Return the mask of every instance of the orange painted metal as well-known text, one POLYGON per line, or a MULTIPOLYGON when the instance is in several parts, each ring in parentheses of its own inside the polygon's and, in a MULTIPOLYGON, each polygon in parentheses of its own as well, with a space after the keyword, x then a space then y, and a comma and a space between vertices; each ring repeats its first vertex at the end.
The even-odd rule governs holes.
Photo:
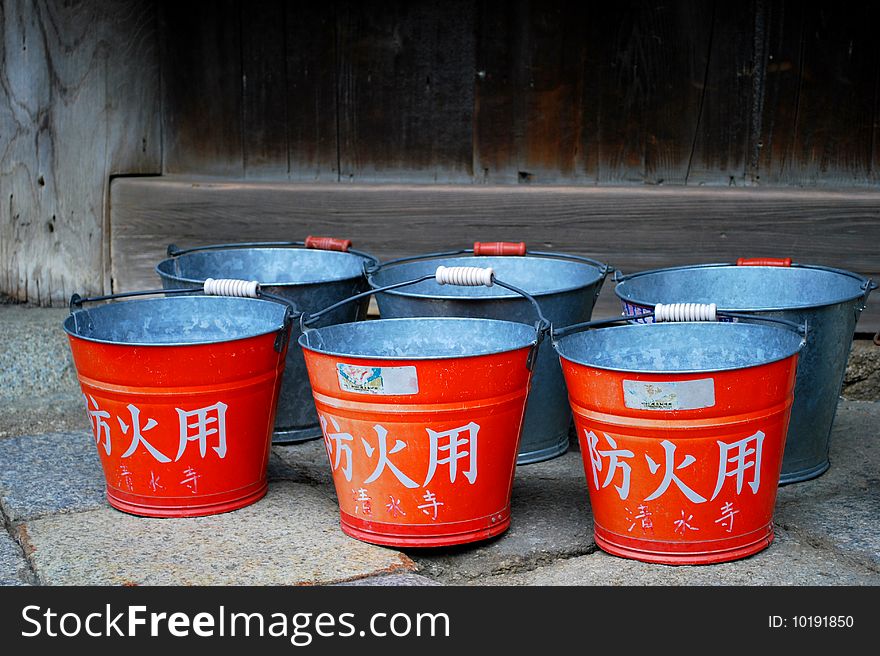
POLYGON ((594 519, 596 544, 609 553, 642 561, 671 564, 709 564, 742 558, 766 548, 773 540, 772 514, 775 502, 793 393, 797 354, 776 362, 737 370, 687 374, 629 373, 593 368, 562 359, 584 465, 594 519), (651 383, 670 389, 670 385, 711 386, 715 397, 713 406, 682 410, 628 408, 623 387, 636 385, 651 392, 651 383))
POLYGON ((106 480, 108 502, 115 508, 132 514, 155 517, 182 517, 215 514, 243 507, 266 495, 267 467, 272 430, 286 353, 275 350, 276 332, 250 338, 209 344, 154 346, 101 343, 68 335, 75 364, 106 480))
POLYGON ((332 250, 344 252, 348 252, 352 246, 352 241, 347 239, 328 237, 307 236, 303 243, 306 248, 325 250, 332 250))
POLYGON ((531 374, 526 365, 529 347, 490 355, 436 359, 376 359, 330 355, 303 348, 339 502, 342 530, 348 535, 370 543, 401 547, 433 547, 468 543, 497 535, 509 528, 511 492, 522 423, 531 374), (341 374, 365 381, 371 372, 405 372, 407 393, 380 395, 355 391, 358 382, 342 386, 341 374))
POLYGON ((792 263, 792 258, 738 258, 736 264, 738 266, 765 266, 790 267, 792 263))
POLYGON ((475 242, 473 246, 473 252, 475 256, 522 256, 526 255, 526 246, 525 242, 475 242))

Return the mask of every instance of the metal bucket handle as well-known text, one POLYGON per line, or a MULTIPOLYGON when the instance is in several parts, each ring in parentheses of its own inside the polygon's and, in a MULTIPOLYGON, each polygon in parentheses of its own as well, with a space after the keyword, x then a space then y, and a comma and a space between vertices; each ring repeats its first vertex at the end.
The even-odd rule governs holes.
POLYGON ((76 325, 76 318, 77 310, 81 309, 84 303, 98 302, 130 297, 135 297, 151 295, 173 295, 192 294, 200 292, 207 296, 214 296, 262 298, 282 303, 286 307, 282 328, 275 340, 275 351, 281 352, 288 341, 294 314, 299 314, 298 310, 290 300, 280 296, 263 291, 258 281, 250 281, 234 279, 216 279, 208 278, 201 287, 177 289, 142 290, 116 293, 112 294, 85 298, 76 293, 71 296, 69 303, 69 309, 76 325))
POLYGON ((856 310, 856 318, 857 320, 862 311, 865 309, 870 293, 879 287, 871 278, 864 278, 861 288, 864 292, 860 303, 856 310))
POLYGON ((551 331, 551 338, 555 340, 564 336, 585 330, 620 323, 626 323, 635 320, 654 318, 655 322, 717 321, 719 317, 761 321, 778 324, 796 332, 802 336, 802 346, 806 341, 808 327, 806 323, 801 324, 781 318, 718 310, 716 304, 684 303, 663 304, 657 303, 654 310, 635 315, 628 315, 579 323, 551 331))
POLYGON ((529 255, 574 261, 589 264, 599 269, 603 279, 615 269, 609 265, 589 257, 571 254, 527 250, 525 242, 475 242, 473 248, 469 248, 409 256, 394 259, 368 267, 366 271, 368 275, 375 273, 384 267, 401 263, 468 254, 472 254, 476 256, 510 256, 515 257, 529 255))
POLYGON ((531 303, 538 318, 535 324, 536 340, 529 354, 527 364, 528 370, 532 369, 539 347, 545 336, 551 329, 551 325, 544 315, 536 299, 526 291, 497 279, 492 268, 470 267, 451 267, 439 266, 433 274, 428 274, 412 280, 400 282, 363 292, 343 300, 312 314, 304 313, 300 314, 300 326, 303 333, 310 330, 309 325, 314 323, 323 316, 345 305, 382 292, 431 280, 435 280, 440 285, 448 284, 460 286, 483 286, 490 287, 494 284, 519 294, 531 303))
POLYGON ((318 237, 309 235, 304 241, 281 241, 226 243, 181 249, 174 244, 169 244, 166 250, 167 256, 173 258, 189 253, 208 250, 220 250, 244 248, 276 248, 299 247, 309 249, 326 250, 350 253, 365 258, 364 268, 365 272, 371 267, 378 265, 379 261, 375 256, 352 248, 352 240, 329 237, 318 237))

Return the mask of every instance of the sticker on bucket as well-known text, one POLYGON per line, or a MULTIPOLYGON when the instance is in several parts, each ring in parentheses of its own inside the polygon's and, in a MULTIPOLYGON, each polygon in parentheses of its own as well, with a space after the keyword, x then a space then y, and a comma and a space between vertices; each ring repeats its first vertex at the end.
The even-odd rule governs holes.
POLYGON ((715 403, 714 378, 696 380, 663 382, 624 380, 623 385, 625 406, 629 408, 647 410, 665 411, 678 410, 689 410, 713 407, 715 403))
POLYGON ((416 394, 419 390, 417 374, 415 366, 393 367, 371 367, 337 363, 337 371, 340 388, 344 391, 363 394, 390 395, 416 394))

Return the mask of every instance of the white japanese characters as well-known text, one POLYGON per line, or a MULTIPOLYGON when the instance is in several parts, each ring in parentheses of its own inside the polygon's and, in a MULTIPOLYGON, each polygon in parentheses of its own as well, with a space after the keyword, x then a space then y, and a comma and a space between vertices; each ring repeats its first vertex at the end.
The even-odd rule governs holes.
POLYGON ((92 425, 96 445, 100 445, 102 436, 103 435, 104 442, 103 447, 107 455, 111 455, 111 448, 110 427, 106 420, 110 418, 109 412, 101 410, 93 396, 84 394, 89 420, 92 425), (93 409, 89 409, 89 402, 91 402, 93 409))
POLYGON ((352 489, 355 514, 371 515, 375 511, 393 519, 407 517, 407 511, 400 497, 386 493, 388 502, 373 506, 368 486, 382 479, 392 478, 405 488, 413 490, 420 488, 425 490, 416 509, 436 522, 446 503, 427 487, 439 476, 446 477, 452 485, 459 479, 471 485, 476 483, 478 475, 478 439, 480 426, 473 422, 447 431, 437 431, 426 427, 428 464, 424 480, 421 484, 410 476, 418 473, 405 471, 395 463, 395 456, 411 448, 425 448, 424 444, 416 446, 407 440, 408 436, 391 436, 386 428, 378 423, 371 427, 376 436, 362 435, 356 441, 352 434, 343 432, 336 418, 319 415, 329 461, 334 472, 340 472, 347 482, 353 482, 353 446, 359 445, 371 469, 358 488, 352 489))
MULTIPOLYGON (((688 468, 697 461, 692 455, 686 455, 679 464, 675 465, 675 455, 676 445, 667 440, 662 440, 661 445, 664 449, 665 459, 663 479, 655 491, 644 499, 648 501, 656 499, 666 492, 671 483, 675 484, 689 500, 695 503, 706 502, 705 498, 695 492, 682 481, 673 471, 688 468)), ((660 466, 649 455, 645 454, 645 458, 651 473, 655 475, 660 466)))
MULTIPOLYGON (((221 460, 227 456, 226 410, 228 406, 221 401, 205 407, 189 411, 179 408, 175 408, 179 418, 179 445, 174 461, 179 461, 186 451, 189 442, 197 442, 202 459, 206 456, 208 443, 216 438, 216 445, 211 448, 221 460)), ((142 446, 157 462, 164 463, 172 462, 171 458, 157 449, 148 439, 148 433, 160 425, 155 418, 142 418, 140 409, 131 403, 126 406, 128 417, 119 416, 115 417, 122 435, 129 438, 128 446, 120 458, 131 458, 142 446)), ((93 396, 84 394, 87 410, 97 446, 102 446, 108 456, 112 454, 111 426, 107 421, 111 416, 109 412, 101 409, 93 396)), ((153 472, 150 485, 154 490, 159 489, 158 479, 153 472)))
POLYGON ((332 466, 334 471, 338 470, 344 456, 345 461, 342 465, 342 471, 347 481, 350 482, 352 478, 352 453, 351 448, 348 442, 352 442, 354 438, 351 434, 340 432, 340 428, 335 418, 331 417, 331 422, 336 433, 329 433, 327 429, 327 420, 322 414, 319 418, 322 431, 328 456, 333 462, 332 466), (333 460, 335 453, 335 462, 333 460))
POLYGON ((752 467, 752 480, 748 483, 754 493, 757 493, 760 483, 760 469, 763 446, 763 442, 765 435, 762 431, 758 431, 754 434, 732 444, 726 444, 719 441, 720 452, 719 471, 716 487, 711 498, 715 500, 722 488, 726 477, 735 476, 737 494, 741 493, 744 478, 747 470, 752 467), (733 469, 728 469, 729 463, 733 463, 733 469), (735 452, 733 456, 727 457, 731 452, 735 452), (753 448, 749 448, 749 444, 753 444, 753 448), (751 455, 751 461, 747 460, 751 455))
MULTIPOLYGON (((707 467, 699 462, 695 456, 687 453, 677 453, 678 445, 669 440, 662 440, 663 458, 658 462, 649 453, 643 453, 646 475, 656 480, 648 489, 654 489, 634 505, 624 506, 626 530, 630 533, 639 528, 643 533, 654 530, 655 520, 649 502, 660 502, 671 487, 676 487, 688 501, 694 504, 704 504, 714 501, 724 490, 734 488, 737 496, 743 493, 746 485, 753 495, 758 493, 761 483, 761 466, 765 433, 759 430, 750 436, 731 442, 716 440, 718 457, 717 475, 711 496, 704 496, 699 485, 694 482, 695 472, 707 471, 707 467), (724 485, 729 479, 733 479, 727 489, 724 485)), ((597 492, 612 485, 623 502, 630 497, 633 467, 642 460, 632 450, 618 447, 619 440, 604 432, 599 436, 595 432, 583 429, 587 447, 593 487, 597 492)), ((735 516, 740 512, 732 501, 726 501, 719 509, 714 522, 728 533, 733 533, 735 516)), ((680 515, 672 523, 674 532, 682 536, 701 529, 694 522, 694 515, 680 508, 680 515)), ((708 472, 713 471, 714 463, 708 465, 708 472)))
MULTIPOLYGON (((415 488, 419 485, 407 476, 396 467, 389 458, 389 454, 395 454, 406 448, 407 444, 402 440, 396 438, 394 446, 389 451, 387 447, 387 437, 388 433, 385 428, 377 424, 373 428, 377 435, 378 439, 378 461, 373 473, 364 481, 365 485, 378 479, 385 469, 387 468, 391 471, 401 484, 408 488, 415 488)), ((365 438, 361 438, 364 450, 368 457, 372 458, 374 449, 365 438)))
POLYGON ((448 465, 450 482, 455 483, 459 459, 467 459, 467 469, 462 473, 472 485, 475 481, 477 474, 477 437, 480 427, 476 424, 471 422, 465 426, 444 432, 437 432, 430 429, 426 429, 430 439, 429 469, 423 487, 427 486, 433 478, 438 465, 448 465), (444 450, 448 455, 442 459, 439 454, 444 450), (458 438, 464 432, 468 433, 466 438, 458 438), (466 446, 467 450, 459 451, 462 446, 466 446), (441 444, 442 439, 446 440, 446 444, 441 444))
POLYGON ((180 440, 179 448, 175 461, 179 460, 184 455, 188 441, 198 441, 201 458, 205 457, 208 439, 213 435, 217 435, 218 446, 212 447, 220 458, 225 458, 227 449, 226 438, 226 423, 225 419, 227 407, 226 403, 218 402, 212 405, 189 412, 176 408, 179 418, 180 440), (191 418, 195 418, 195 423, 188 423, 191 418))
POLYGON ((607 474, 601 487, 606 487, 613 481, 617 468, 622 471, 622 481, 620 486, 615 486, 621 499, 625 499, 629 496, 630 484, 631 466, 620 459, 634 457, 634 453, 629 450, 617 450, 617 445, 614 439, 606 433, 603 433, 606 442, 611 446, 611 450, 600 451, 596 448, 600 439, 592 432, 586 432, 589 454, 593 467, 593 476, 595 488, 600 490, 598 473, 603 470, 603 458, 608 458, 607 474))

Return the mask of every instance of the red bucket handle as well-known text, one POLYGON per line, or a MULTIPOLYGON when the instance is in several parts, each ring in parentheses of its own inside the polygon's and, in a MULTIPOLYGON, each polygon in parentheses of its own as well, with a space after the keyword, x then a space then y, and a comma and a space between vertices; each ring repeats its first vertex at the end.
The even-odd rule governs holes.
POLYGON ((473 246, 473 254, 476 256, 524 256, 526 253, 526 246, 525 242, 475 242, 473 246))
POLYGON ((762 266, 785 267, 790 267, 792 264, 792 258, 738 258, 736 265, 739 266, 762 266))
POLYGON ((304 243, 306 248, 347 252, 352 246, 352 241, 348 239, 335 238, 331 237, 319 237, 310 235, 305 238, 304 243))

